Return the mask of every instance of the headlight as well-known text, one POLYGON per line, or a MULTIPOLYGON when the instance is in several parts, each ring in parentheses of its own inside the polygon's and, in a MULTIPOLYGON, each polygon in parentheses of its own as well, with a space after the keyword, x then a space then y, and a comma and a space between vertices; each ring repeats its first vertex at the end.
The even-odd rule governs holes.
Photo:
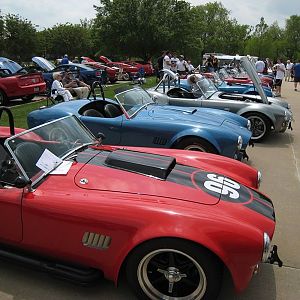
POLYGON ((287 111, 285 111, 285 115, 284 120, 287 121, 288 121, 289 117, 287 113, 287 111))
POLYGON ((257 177, 257 183, 259 189, 262 179, 262 173, 259 171, 258 170, 257 177))
POLYGON ((243 144, 243 140, 241 136, 238 137, 237 145, 237 149, 240 150, 242 149, 243 144))
POLYGON ((287 106, 288 109, 291 109, 291 104, 288 103, 287 106))
POLYGON ((248 120, 247 125, 247 129, 250 130, 251 130, 251 122, 252 121, 248 120))
POLYGON ((271 240, 267 233, 264 232, 263 239, 263 251, 262 258, 262 262, 267 262, 268 260, 271 249, 271 240))

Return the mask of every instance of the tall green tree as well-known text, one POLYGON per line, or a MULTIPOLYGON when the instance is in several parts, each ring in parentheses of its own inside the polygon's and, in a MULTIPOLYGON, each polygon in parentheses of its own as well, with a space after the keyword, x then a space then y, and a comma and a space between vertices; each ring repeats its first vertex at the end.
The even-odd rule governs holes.
POLYGON ((69 23, 61 24, 56 25, 49 29, 44 30, 40 35, 39 38, 43 51, 47 53, 50 58, 60 57, 65 54, 67 54, 71 57, 79 56, 84 55, 88 55, 92 52, 93 44, 91 36, 91 26, 84 20, 82 24, 73 24, 69 23))
POLYGON ((4 51, 9 58, 19 61, 26 61, 30 59, 33 53, 35 53, 37 45, 36 33, 36 29, 34 25, 29 20, 21 18, 19 15, 7 14, 4 18, 4 47, 5 47, 4 51))
POLYGON ((298 15, 291 15, 286 21, 286 35, 288 54, 289 58, 296 59, 300 59, 300 16, 298 15))
POLYGON ((147 60, 154 55, 156 55, 163 49, 177 50, 181 52, 193 52, 199 45, 193 38, 191 29, 190 6, 188 2, 181 0, 101 0, 100 5, 95 7, 97 12, 97 16, 94 25, 94 37, 100 53, 105 55, 135 57, 140 57, 147 60))
POLYGON ((235 19, 231 19, 230 15, 230 11, 225 8, 220 2, 210 2, 204 5, 199 5, 192 8, 191 13, 193 20, 193 27, 194 35, 203 42, 203 52, 222 52, 229 54, 243 53, 245 40, 247 36, 249 25, 239 25, 235 19))
POLYGON ((263 58, 267 57, 275 60, 278 58, 286 58, 286 44, 285 33, 284 29, 280 28, 277 22, 275 22, 269 26, 265 22, 264 18, 261 18, 260 23, 256 25, 251 37, 247 42, 246 49, 246 53, 251 55, 256 56, 263 58))
POLYGON ((2 55, 3 57, 4 53, 4 49, 5 47, 4 40, 4 35, 5 31, 4 24, 4 18, 1 13, 1 9, 0 12, 0 42, 1 40, 0 45, 0 56, 2 55))

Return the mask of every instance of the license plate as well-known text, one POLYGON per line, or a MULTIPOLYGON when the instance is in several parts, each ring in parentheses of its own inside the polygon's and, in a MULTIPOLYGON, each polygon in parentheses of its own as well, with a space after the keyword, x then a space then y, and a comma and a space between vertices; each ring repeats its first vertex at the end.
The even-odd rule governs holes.
POLYGON ((34 87, 34 92, 38 92, 40 90, 39 87, 34 87))

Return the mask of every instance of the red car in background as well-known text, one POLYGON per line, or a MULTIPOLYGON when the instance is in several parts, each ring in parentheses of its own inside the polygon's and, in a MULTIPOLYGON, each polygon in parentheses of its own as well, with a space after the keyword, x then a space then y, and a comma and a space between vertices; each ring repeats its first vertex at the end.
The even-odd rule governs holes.
POLYGON ((82 59, 82 63, 90 67, 102 70, 106 70, 108 79, 111 83, 115 83, 118 79, 118 75, 119 69, 117 68, 113 68, 109 67, 104 64, 100 62, 97 62, 92 59, 88 57, 81 57, 82 59))
POLYGON ((99 56, 100 63, 101 62, 102 62, 107 66, 112 67, 116 67, 123 71, 123 72, 128 74, 128 76, 124 76, 124 80, 128 80, 134 76, 135 76, 139 69, 138 68, 138 67, 130 65, 130 64, 122 62, 114 62, 104 56, 99 56))
POLYGON ((45 92, 46 88, 46 84, 41 73, 37 72, 29 73, 22 67, 17 63, 9 59, 0 56, 0 105, 7 105, 9 100, 21 98, 25 101, 28 101, 34 98, 34 96, 40 93, 45 92))
POLYGON ((139 61, 133 61, 125 60, 127 61, 122 61, 122 62, 138 68, 139 71, 142 67, 143 68, 146 76, 150 76, 154 74, 154 70, 153 66, 151 62, 139 61))

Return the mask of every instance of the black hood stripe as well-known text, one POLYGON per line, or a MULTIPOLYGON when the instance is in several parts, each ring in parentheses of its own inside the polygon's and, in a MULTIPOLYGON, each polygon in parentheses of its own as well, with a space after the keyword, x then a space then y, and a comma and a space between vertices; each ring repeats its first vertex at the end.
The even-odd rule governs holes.
MULTIPOLYGON (((240 204, 272 220, 275 220, 275 214, 272 201, 263 195, 226 177, 223 177, 223 175, 205 171, 197 168, 178 164, 177 163, 165 180, 167 181, 194 189, 199 189, 221 201, 223 201, 240 204), (232 198, 230 196, 226 189, 230 188, 230 184, 239 186, 239 189, 232 191, 238 194, 238 197, 232 198), (213 181, 209 176, 215 177, 216 179, 223 178, 222 184, 213 181), (211 185, 211 189, 207 188, 208 181, 211 185), (217 190, 219 186, 220 191, 217 190)), ((78 154, 77 158, 77 162, 103 167, 110 168, 104 163, 111 151, 101 151, 93 149, 89 149, 78 154)), ((146 152, 145 154, 145 158, 150 159, 146 152)), ((153 159, 157 159, 157 158, 153 154, 153 159)), ((141 158, 141 154, 137 157, 141 158)), ((162 158, 159 155, 158 159, 162 158)), ((133 157, 135 154, 133 151, 133 157)))

